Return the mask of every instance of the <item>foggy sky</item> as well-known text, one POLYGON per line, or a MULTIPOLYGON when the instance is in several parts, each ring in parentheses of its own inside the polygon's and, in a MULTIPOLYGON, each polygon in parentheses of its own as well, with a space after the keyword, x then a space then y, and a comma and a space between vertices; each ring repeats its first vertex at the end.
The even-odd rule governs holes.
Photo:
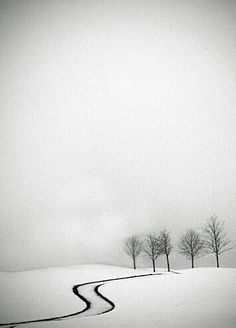
MULTIPOLYGON (((131 233, 147 233, 165 228, 170 229, 174 242, 185 228, 200 228, 206 218, 214 214, 224 221, 228 235, 235 243, 236 237, 236 140, 235 136, 236 120, 236 1, 227 1, 32 1, 0 1, 1 69, 0 108, 0 270, 18 270, 76 263, 111 263, 121 265, 131 264, 122 249, 122 240, 131 233)), ((222 256, 222 265, 236 267, 235 250, 222 256)), ((175 253, 172 257, 174 267, 188 266, 188 262, 175 253)), ((215 265, 213 256, 196 261, 196 265, 215 265)))

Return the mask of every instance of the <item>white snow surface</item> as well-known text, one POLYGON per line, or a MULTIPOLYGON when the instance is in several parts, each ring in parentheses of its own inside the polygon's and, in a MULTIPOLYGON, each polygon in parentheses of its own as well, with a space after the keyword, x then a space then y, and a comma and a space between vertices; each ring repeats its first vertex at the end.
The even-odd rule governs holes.
MULTIPOLYGON (((236 269, 220 268, 194 268, 196 269, 180 270, 178 274, 158 269, 159 275, 107 282, 99 288, 100 292, 115 304, 115 309, 110 312, 98 316, 95 312, 105 305, 93 291, 94 285, 83 286, 78 291, 92 302, 92 309, 79 317, 70 318, 60 321, 43 322, 24 324, 17 326, 23 328, 28 327, 51 328, 56 327, 105 328, 109 327, 130 328, 136 327, 145 328, 155 327, 164 328, 236 328, 236 269)), ((152 273, 152 270, 148 268, 136 270, 113 266, 103 265, 80 265, 67 267, 9 273, 0 272, 0 323, 22 321, 47 318, 65 315, 83 310, 86 304, 72 293, 73 286, 84 282, 152 273)))

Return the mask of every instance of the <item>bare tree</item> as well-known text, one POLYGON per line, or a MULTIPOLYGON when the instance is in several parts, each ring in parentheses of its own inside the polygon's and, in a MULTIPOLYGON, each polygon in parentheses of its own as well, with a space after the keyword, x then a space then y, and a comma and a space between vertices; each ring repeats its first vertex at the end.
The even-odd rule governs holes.
POLYGON ((155 263, 157 258, 161 255, 161 251, 158 243, 156 235, 152 234, 149 234, 146 239, 144 245, 144 251, 148 256, 151 259, 153 267, 153 272, 155 272, 155 263))
POLYGON ((215 254, 216 260, 216 266, 219 267, 219 255, 226 251, 227 251, 233 248, 234 247, 228 247, 231 241, 230 240, 226 238, 226 235, 224 227, 224 222, 218 220, 218 218, 214 215, 208 219, 204 228, 203 227, 203 231, 205 238, 205 245, 206 251, 210 253, 215 254))
POLYGON ((130 237, 125 240, 125 250, 127 254, 128 255, 132 258, 133 262, 133 268, 136 269, 136 259, 140 254, 142 250, 142 243, 139 237, 135 235, 130 237))
POLYGON ((193 269, 194 267, 194 259, 204 254, 204 242, 199 233, 192 229, 189 229, 185 231, 185 232, 180 238, 178 243, 179 253, 185 256, 186 258, 191 259, 192 267, 193 269))
POLYGON ((170 271, 170 268, 169 255, 173 247, 171 243, 170 234, 168 231, 164 230, 162 230, 159 235, 157 239, 157 240, 161 254, 162 254, 166 256, 167 266, 168 271, 170 271))

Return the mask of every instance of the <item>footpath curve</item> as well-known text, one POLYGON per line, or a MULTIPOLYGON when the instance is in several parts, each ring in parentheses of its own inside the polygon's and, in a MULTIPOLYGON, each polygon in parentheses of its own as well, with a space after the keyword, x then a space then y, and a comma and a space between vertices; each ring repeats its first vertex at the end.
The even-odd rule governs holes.
MULTIPOLYGON (((13 328, 18 326, 19 325, 34 323, 46 322, 55 321, 60 321, 73 317, 77 317, 86 311, 88 311, 91 307, 92 301, 90 301, 85 297, 79 293, 79 288, 83 287, 84 286, 95 284, 95 286, 93 290, 97 296, 101 298, 106 304, 105 308, 101 311, 94 314, 92 315, 100 315, 111 311, 115 308, 115 304, 110 300, 102 294, 99 292, 99 288, 103 285, 108 282, 121 280, 137 278, 158 275, 162 275, 162 273, 153 273, 149 274, 146 274, 129 276, 125 277, 113 278, 95 281, 92 281, 80 284, 74 285, 72 289, 73 293, 86 304, 83 310, 65 315, 58 316, 40 319, 16 322, 0 323, 0 327, 4 327, 13 328), (109 305, 109 307, 107 310, 107 305, 109 305)), ((174 272, 172 273, 176 273, 178 272, 174 272)))

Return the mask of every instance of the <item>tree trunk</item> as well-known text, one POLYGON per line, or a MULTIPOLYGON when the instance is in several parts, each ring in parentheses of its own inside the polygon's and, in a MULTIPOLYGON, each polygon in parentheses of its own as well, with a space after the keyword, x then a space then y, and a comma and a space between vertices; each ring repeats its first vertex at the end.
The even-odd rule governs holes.
POLYGON ((191 257, 192 268, 194 268, 194 257, 191 257))
POLYGON ((168 254, 166 254, 167 266, 168 272, 170 272, 170 266, 168 254))
POLYGON ((155 272, 155 260, 152 260, 153 268, 153 272, 155 272))
POLYGON ((219 256, 217 252, 216 254, 216 258, 217 268, 219 268, 219 256))
POLYGON ((136 269, 136 259, 137 258, 133 257, 133 268, 136 269))

